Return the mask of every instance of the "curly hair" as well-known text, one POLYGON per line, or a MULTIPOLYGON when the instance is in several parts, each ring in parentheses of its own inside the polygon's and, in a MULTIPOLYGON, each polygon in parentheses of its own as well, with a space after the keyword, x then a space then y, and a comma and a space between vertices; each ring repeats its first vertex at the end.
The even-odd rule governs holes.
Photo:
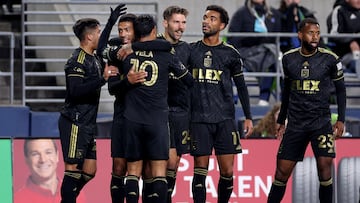
POLYGON ((275 114, 280 110, 281 104, 279 103, 277 104, 275 104, 271 110, 267 112, 265 116, 255 125, 254 130, 254 135, 269 137, 275 137, 276 133, 276 125, 275 114))

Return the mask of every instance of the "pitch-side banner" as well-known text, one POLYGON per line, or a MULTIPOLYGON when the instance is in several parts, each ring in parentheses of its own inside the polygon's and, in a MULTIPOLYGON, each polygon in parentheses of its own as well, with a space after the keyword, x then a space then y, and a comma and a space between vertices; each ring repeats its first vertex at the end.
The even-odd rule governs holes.
MULTIPOLYGON (((236 156, 234 168, 234 187, 230 202, 233 203, 262 203, 266 201, 273 179, 276 161, 276 153, 280 142, 277 140, 267 140, 258 139, 254 140, 242 140, 243 153, 236 156)), ((83 192, 87 203, 111 202, 110 193, 110 184, 112 161, 110 154, 110 140, 106 139, 99 139, 97 142, 98 157, 97 172, 96 177, 89 183, 85 187, 83 192)), ((177 176, 176 188, 173 194, 173 203, 188 203, 192 202, 191 186, 193 174, 193 161, 191 155, 186 155, 182 157, 177 176)), ((15 193, 26 184, 26 181, 30 175, 29 164, 26 164, 23 150, 24 140, 16 139, 13 144, 13 184, 15 193)), ((215 156, 211 156, 208 176, 206 180, 207 194, 207 203, 217 203, 217 185, 219 178, 219 171, 215 156)), ((335 161, 336 167, 341 158, 345 157, 360 156, 360 152, 358 148, 360 141, 359 139, 343 139, 336 142, 337 157, 335 161)), ((61 149, 59 140, 55 140, 59 150, 59 162, 57 168, 57 176, 62 180, 64 168, 61 149)), ((282 202, 292 202, 292 180, 289 180, 285 196, 282 202)), ((311 148, 307 149, 306 156, 312 156, 311 148)), ((17 203, 23 202, 13 202, 17 203)))

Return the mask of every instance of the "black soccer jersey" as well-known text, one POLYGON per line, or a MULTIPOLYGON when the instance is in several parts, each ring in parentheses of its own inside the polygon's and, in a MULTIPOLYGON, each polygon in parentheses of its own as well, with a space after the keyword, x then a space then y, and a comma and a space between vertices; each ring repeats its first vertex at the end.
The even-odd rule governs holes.
POLYGON ((76 48, 68 60, 65 66, 66 88, 65 106, 61 112, 64 116, 68 117, 71 119, 75 119, 75 116, 80 119, 81 119, 95 123, 98 107, 100 95, 101 86, 105 84, 104 78, 102 77, 103 67, 99 59, 94 55, 87 54, 85 51, 80 48, 76 48))
MULTIPOLYGON (((194 79, 194 85, 191 90, 191 118, 192 122, 218 123, 227 119, 234 119, 235 110, 233 100, 233 90, 231 77, 239 77, 243 82, 243 70, 241 58, 237 50, 230 45, 225 43, 215 46, 207 46, 201 41, 199 41, 191 44, 191 53, 189 63, 189 67, 194 79)), ((250 118, 250 114, 249 105, 244 112, 250 118)), ((246 85, 244 90, 247 96, 246 85)))
MULTIPOLYGON (((118 75, 109 77, 108 84, 109 93, 112 95, 115 95, 114 110, 114 114, 122 114, 124 110, 124 98, 127 91, 138 84, 131 85, 128 81, 126 75, 121 67, 123 66, 123 62, 119 60, 116 60, 112 62, 114 66, 115 66, 119 69, 119 73, 118 75)), ((145 50, 149 51, 154 49, 155 46, 158 51, 168 51, 172 48, 171 47, 170 43, 164 40, 154 40, 152 41, 139 42, 135 42, 132 44, 132 48, 134 51, 141 50, 145 50)))
POLYGON ((337 81, 344 80, 342 65, 337 56, 332 52, 322 48, 318 48, 314 54, 310 55, 302 55, 299 48, 286 52, 282 60, 285 77, 285 81, 283 95, 283 104, 279 116, 278 123, 284 123, 287 115, 288 119, 288 128, 295 130, 315 130, 320 128, 329 122, 330 116, 330 98, 333 82, 337 81))
POLYGON ((133 65, 135 67, 135 71, 142 70, 147 71, 148 75, 145 82, 141 85, 128 91, 125 97, 125 109, 124 116, 129 120, 140 123, 149 124, 154 124, 167 122, 168 118, 168 106, 167 102, 168 86, 169 73, 172 72, 176 77, 187 81, 188 85, 190 85, 192 81, 191 75, 188 71, 175 55, 169 51, 167 52, 154 50, 157 48, 155 46, 153 51, 136 51, 125 59, 124 64, 124 71, 126 74, 133 65))
MULTIPOLYGON (((169 77, 168 96, 168 104, 170 108, 176 111, 179 108, 184 111, 188 112, 190 108, 189 109, 190 103, 190 96, 188 88, 183 82, 176 77, 175 77, 173 73, 170 73, 169 77)), ((172 45, 175 50, 175 54, 183 64, 186 67, 188 67, 190 52, 190 45, 187 43, 183 41, 179 41, 178 43, 172 45)), ((158 35, 159 40, 160 39, 165 39, 164 35, 162 34, 158 35)))
POLYGON ((99 59, 94 55, 88 54, 80 48, 74 50, 71 56, 68 60, 64 68, 65 69, 66 85, 67 89, 65 101, 66 103, 79 104, 86 103, 97 104, 99 99, 101 86, 105 84, 105 81, 102 76, 103 68, 101 63, 99 59), (75 82, 79 82, 79 84, 76 84, 69 82, 72 79, 79 79, 75 82))

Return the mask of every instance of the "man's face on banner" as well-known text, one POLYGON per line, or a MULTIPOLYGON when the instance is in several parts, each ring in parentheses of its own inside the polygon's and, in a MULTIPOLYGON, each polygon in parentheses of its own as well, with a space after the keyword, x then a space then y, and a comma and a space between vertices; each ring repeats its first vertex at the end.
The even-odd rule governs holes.
POLYGON ((59 161, 57 149, 55 147, 55 143, 50 139, 35 139, 37 140, 32 140, 27 143, 26 162, 29 167, 33 181, 46 181, 52 177, 56 176, 56 169, 59 161))

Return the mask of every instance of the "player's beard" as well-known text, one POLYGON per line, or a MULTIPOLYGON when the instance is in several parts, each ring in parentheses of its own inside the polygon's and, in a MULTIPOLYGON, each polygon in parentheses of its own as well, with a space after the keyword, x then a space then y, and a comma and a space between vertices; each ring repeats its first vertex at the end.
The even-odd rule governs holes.
POLYGON ((318 42, 316 46, 310 45, 312 44, 306 41, 303 41, 302 46, 310 53, 314 52, 318 47, 318 42))
POLYGON ((207 37, 213 36, 217 34, 218 32, 216 30, 212 30, 210 29, 209 31, 205 32, 203 31, 204 36, 207 37))
POLYGON ((180 40, 181 36, 182 37, 183 30, 182 29, 178 29, 178 30, 175 30, 169 34, 173 41, 177 41, 180 40), (179 30, 181 32, 181 34, 178 34, 179 30))

